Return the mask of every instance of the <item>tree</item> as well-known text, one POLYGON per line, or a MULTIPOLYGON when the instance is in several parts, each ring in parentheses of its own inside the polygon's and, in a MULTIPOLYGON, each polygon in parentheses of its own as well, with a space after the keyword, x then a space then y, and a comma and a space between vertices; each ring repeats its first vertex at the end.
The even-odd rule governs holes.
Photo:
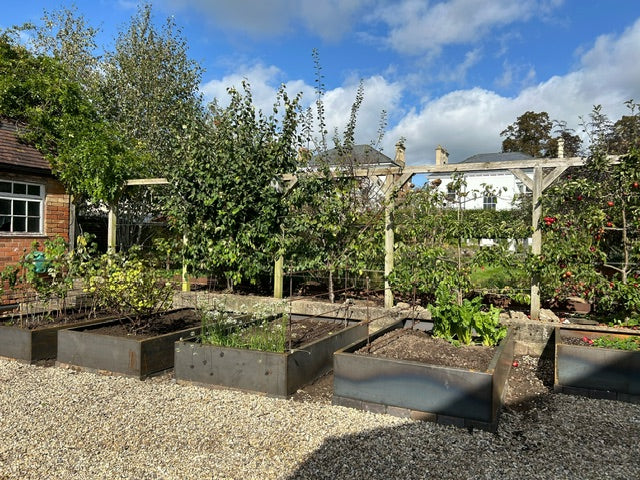
POLYGON ((63 7, 59 10, 49 12, 45 10, 42 19, 43 25, 38 28, 30 23, 18 28, 33 32, 32 48, 35 54, 53 57, 65 67, 72 81, 82 85, 88 95, 95 95, 100 76, 99 59, 96 53, 97 47, 96 36, 99 32, 98 28, 90 26, 84 17, 78 13, 76 6, 69 8, 63 7))
POLYGON ((202 101, 199 90, 202 68, 188 57, 188 47, 173 19, 168 17, 161 31, 153 24, 151 4, 143 4, 132 18, 127 28, 120 33, 116 41, 115 50, 107 53, 101 65, 103 76, 100 87, 98 105, 101 114, 117 128, 122 136, 129 139, 149 154, 149 161, 144 170, 138 173, 142 176, 163 176, 168 172, 174 157, 176 140, 183 132, 183 126, 188 124, 201 110, 202 101))
POLYGON ((579 137, 572 134, 570 130, 566 128, 566 122, 551 121, 547 112, 538 112, 528 111, 518 117, 516 121, 501 132, 500 136, 505 137, 502 143, 502 152, 523 152, 536 158, 557 156, 557 138, 552 137, 552 131, 555 123, 557 127, 557 135, 564 139, 564 148, 565 156, 576 156, 580 149, 581 142, 579 137))
POLYGON ((544 221, 543 231, 545 236, 542 255, 537 266, 543 278, 543 295, 560 302, 568 296, 580 296, 591 300, 600 313, 617 313, 623 317, 640 314, 640 267, 640 216, 640 152, 635 146, 638 141, 637 133, 626 136, 623 143, 611 143, 616 137, 615 125, 635 125, 638 121, 637 104, 627 102, 632 114, 612 124, 600 106, 595 106, 584 125, 590 144, 590 155, 583 169, 575 169, 545 195, 545 210, 548 214, 544 221), (611 162, 606 155, 625 145, 629 146, 616 164, 611 162))
POLYGON ((25 140, 33 145, 50 160, 54 172, 74 196, 98 201, 111 202, 119 195, 121 185, 136 164, 137 157, 132 150, 98 114, 80 86, 71 80, 68 72, 60 62, 48 56, 33 54, 16 42, 5 32, 0 38, 0 115, 17 122, 22 128, 25 140))
POLYGON ((178 139, 177 160, 168 172, 173 192, 167 199, 167 214, 176 230, 185 234, 184 256, 191 270, 225 275, 230 287, 242 280, 256 282, 260 274, 269 270, 280 249, 281 224, 286 213, 282 199, 281 175, 296 171, 296 155, 299 97, 290 98, 283 86, 278 92, 272 115, 266 116, 254 107, 249 85, 245 81, 242 92, 232 88, 228 90, 231 99, 228 107, 222 109, 213 103, 209 114, 194 119, 186 125, 178 139))

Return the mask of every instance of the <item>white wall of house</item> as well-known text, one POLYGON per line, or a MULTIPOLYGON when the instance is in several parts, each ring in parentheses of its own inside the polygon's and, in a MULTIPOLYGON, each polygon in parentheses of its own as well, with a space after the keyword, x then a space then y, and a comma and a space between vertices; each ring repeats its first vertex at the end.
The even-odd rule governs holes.
MULTIPOLYGON (((468 193, 464 200, 463 208, 468 209, 477 209, 490 208, 493 199, 485 199, 483 194, 486 184, 496 194, 495 199, 495 209, 500 210, 505 210, 512 209, 514 198, 526 192, 526 187, 511 173, 507 170, 502 171, 482 172, 465 172, 464 177, 467 184, 466 189, 468 193)), ((447 174, 439 174, 437 175, 432 175, 430 179, 440 178, 442 181, 438 190, 446 194, 448 192, 447 185, 452 182, 452 176, 447 174)), ((533 171, 531 170, 523 170, 531 176, 533 171)))

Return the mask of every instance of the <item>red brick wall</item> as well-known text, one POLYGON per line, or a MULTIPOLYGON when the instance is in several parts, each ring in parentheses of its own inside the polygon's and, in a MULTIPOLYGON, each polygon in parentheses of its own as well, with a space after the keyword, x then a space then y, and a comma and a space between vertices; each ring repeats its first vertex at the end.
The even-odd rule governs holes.
MULTIPOLYGON (((70 197, 65 191, 61 183, 52 178, 33 176, 9 174, 2 173, 1 177, 6 179, 36 183, 45 185, 44 216, 44 233, 40 235, 24 235, 4 234, 0 231, 0 270, 4 269, 6 265, 15 264, 21 257, 25 249, 29 249, 34 241, 43 242, 48 238, 60 236, 69 242, 70 201, 70 197)), ((0 304, 4 303, 0 298, 0 304)))

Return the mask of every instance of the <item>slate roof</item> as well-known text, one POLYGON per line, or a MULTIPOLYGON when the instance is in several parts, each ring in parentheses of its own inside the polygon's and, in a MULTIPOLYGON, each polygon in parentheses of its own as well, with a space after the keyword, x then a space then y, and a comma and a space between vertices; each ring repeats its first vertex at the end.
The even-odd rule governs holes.
POLYGON ((511 161, 515 161, 531 159, 535 158, 525 153, 519 152, 500 152, 496 153, 492 153, 476 154, 458 163, 479 163, 490 162, 511 161))
POLYGON ((309 163, 311 167, 321 162, 326 163, 332 166, 336 166, 351 165, 363 167, 394 167, 398 166, 392 159, 369 145, 364 144, 360 145, 355 145, 349 152, 345 152, 340 149, 336 148, 331 149, 326 152, 313 156, 309 163))
POLYGON ((51 175, 51 166, 44 156, 35 148, 21 142, 18 137, 18 129, 15 124, 10 120, 0 118, 0 169, 7 171, 33 173, 44 175, 51 175))

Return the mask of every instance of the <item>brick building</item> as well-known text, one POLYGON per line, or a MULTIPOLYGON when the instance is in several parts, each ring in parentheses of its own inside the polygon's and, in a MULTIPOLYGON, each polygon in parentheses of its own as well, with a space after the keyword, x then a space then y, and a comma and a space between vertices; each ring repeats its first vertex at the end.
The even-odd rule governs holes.
POLYGON ((24 250, 29 248, 35 239, 40 242, 58 235, 69 241, 71 201, 62 184, 53 176, 49 162, 36 149, 21 142, 18 137, 18 129, 15 122, 0 117, 0 270, 4 269, 5 265, 17 262, 24 250))

